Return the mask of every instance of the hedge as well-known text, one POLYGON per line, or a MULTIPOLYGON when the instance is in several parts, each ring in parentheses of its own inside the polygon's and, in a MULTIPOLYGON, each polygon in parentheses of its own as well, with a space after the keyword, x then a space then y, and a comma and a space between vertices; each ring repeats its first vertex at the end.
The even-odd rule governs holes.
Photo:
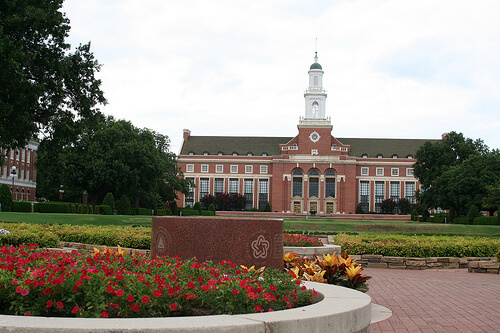
POLYGON ((215 216, 215 211, 210 211, 202 210, 202 214, 200 215, 205 216, 215 216))
POLYGON ((460 217, 462 218, 455 217, 454 220, 454 224, 468 224, 468 218, 466 217, 460 217))
POLYGON ((69 213, 70 211, 70 206, 68 203, 50 202, 40 202, 34 204, 33 209, 34 212, 45 213, 69 213))
POLYGON ((500 225, 500 218, 497 216, 484 216, 480 217, 476 217, 474 220, 473 224, 476 225, 500 225))
POLYGON ((440 216, 438 217, 429 217, 427 220, 427 222, 436 223, 446 223, 445 218, 446 217, 442 217, 440 216))
POLYGON ((30 202, 20 201, 14 201, 12 205, 12 212, 32 212, 32 205, 30 202))
POLYGON ((354 235, 340 234, 335 236, 335 243, 341 246, 343 251, 352 255, 371 254, 402 257, 493 257, 500 248, 500 239, 459 236, 420 236, 398 235, 354 235))
POLYGON ((170 216, 172 215, 172 211, 168 208, 164 209, 158 209, 155 211, 155 215, 158 216, 170 216))
POLYGON ((193 209, 179 208, 180 213, 181 211, 181 216, 198 216, 200 215, 198 210, 193 209))
POLYGON ((131 208, 131 211, 132 215, 152 215, 152 210, 147 208, 131 208))

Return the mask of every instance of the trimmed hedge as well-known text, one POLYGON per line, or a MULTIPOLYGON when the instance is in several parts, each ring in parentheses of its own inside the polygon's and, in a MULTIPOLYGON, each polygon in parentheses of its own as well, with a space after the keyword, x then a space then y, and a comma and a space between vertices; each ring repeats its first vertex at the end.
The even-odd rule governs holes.
POLYGON ((439 217, 429 217, 427 220, 427 222, 436 223, 445 223, 445 217, 437 216, 439 217))
POLYGON ((207 210, 202 210, 201 215, 204 216, 215 216, 215 211, 209 211, 211 210, 205 211, 207 210))
POLYGON ((70 212, 70 208, 68 203, 50 202, 40 202, 34 204, 33 209, 34 212, 45 213, 68 213, 70 212))
POLYGON ((152 215, 152 210, 147 208, 131 208, 131 211, 132 215, 152 215))
POLYGON ((180 216, 198 216, 200 215, 198 210, 192 209, 179 208, 179 211, 183 214, 180 216))
POLYGON ((473 222, 474 225, 500 225, 500 218, 499 218, 496 216, 484 216, 480 217, 476 217, 473 222))
POLYGON ((158 216, 170 216, 172 215, 172 211, 168 208, 164 209, 158 209, 155 211, 155 215, 158 216))
POLYGON ((468 218, 466 217, 459 217, 461 218, 456 217, 455 219, 454 217, 454 224, 468 224, 468 218))
POLYGON ((32 205, 30 202, 20 201, 14 201, 12 205, 12 212, 27 212, 31 213, 32 211, 32 205))
POLYGON ((419 236, 397 235, 354 235, 340 234, 335 237, 335 242, 342 247, 342 250, 352 255, 373 254, 388 256, 407 257, 493 257, 500 248, 500 239, 495 239, 475 237, 455 236, 419 236))

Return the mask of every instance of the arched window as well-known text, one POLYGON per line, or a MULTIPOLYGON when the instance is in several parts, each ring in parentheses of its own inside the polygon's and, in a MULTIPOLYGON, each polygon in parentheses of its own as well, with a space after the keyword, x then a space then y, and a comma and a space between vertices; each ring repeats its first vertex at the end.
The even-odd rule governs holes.
POLYGON ((335 175, 336 177, 336 173, 334 170, 330 169, 325 172, 325 198, 332 197, 330 198, 335 198, 336 188, 336 180, 335 175))
POLYGON ((208 151, 204 151, 203 154, 204 155, 209 155, 209 152, 208 151))
POLYGON ((303 174, 302 170, 298 169, 297 169, 292 172, 293 177, 292 178, 292 197, 302 197, 303 195, 303 174))
POLYGON ((377 153, 377 158, 383 158, 383 154, 379 153, 378 155, 377 153))
POLYGON ((392 157, 393 159, 397 159, 398 157, 398 155, 397 154, 393 154, 392 157))
POLYGON ((317 116, 318 118, 319 110, 319 103, 316 101, 315 100, 312 104, 312 117, 316 118, 317 116))
POLYGON ((309 176, 308 180, 309 186, 309 197, 319 197, 319 176, 320 174, 318 170, 314 169, 313 169, 309 171, 309 176))
POLYGON ((367 153, 363 153, 361 157, 364 158, 368 158, 368 154, 367 153))
POLYGON ((249 151, 249 153, 248 151, 246 155, 249 156, 253 156, 253 153, 249 151))
POLYGON ((266 152, 264 152, 260 155, 263 156, 268 156, 268 153, 266 152))
POLYGON ((189 151, 188 155, 193 155, 196 153, 193 151, 189 151))
POLYGON ((233 152, 232 155, 233 156, 238 156, 238 153, 237 152, 233 152))
POLYGON ((219 151, 218 154, 218 156, 221 156, 225 154, 221 151, 219 151))

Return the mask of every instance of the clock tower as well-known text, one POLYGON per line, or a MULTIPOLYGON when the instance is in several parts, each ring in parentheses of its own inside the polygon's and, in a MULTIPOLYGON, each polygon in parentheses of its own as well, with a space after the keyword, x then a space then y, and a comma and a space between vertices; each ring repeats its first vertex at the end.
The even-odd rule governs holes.
POLYGON ((314 58, 314 63, 310 67, 308 72, 309 76, 309 85, 304 94, 305 100, 305 117, 300 120, 303 121, 311 121, 316 122, 321 121, 323 122, 328 120, 325 114, 325 104, 327 95, 325 90, 323 88, 323 72, 322 67, 318 62, 317 51, 314 58))

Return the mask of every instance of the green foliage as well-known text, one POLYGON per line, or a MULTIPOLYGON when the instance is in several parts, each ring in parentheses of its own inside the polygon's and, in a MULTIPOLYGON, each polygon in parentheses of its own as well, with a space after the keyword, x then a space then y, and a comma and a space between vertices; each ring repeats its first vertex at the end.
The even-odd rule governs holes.
POLYGON ((448 217, 448 221, 446 222, 450 223, 454 223, 455 215, 455 211, 454 207, 451 207, 449 210, 448 217))
POLYGON ((445 217, 441 216, 434 216, 436 217, 431 217, 427 218, 427 222, 436 223, 445 223, 445 217))
POLYGON ((460 218, 456 217, 455 219, 454 217, 454 222, 452 223, 457 224, 468 224, 468 218, 466 217, 462 217, 460 218))
POLYGON ((425 208, 422 214, 421 222, 427 222, 430 216, 429 210, 426 208, 425 208))
POLYGON ((35 203, 33 207, 35 212, 44 213, 69 213, 70 211, 70 204, 66 203, 56 202, 38 202, 40 203, 35 203))
POLYGON ((359 202, 356 206, 355 211, 356 214, 361 214, 365 213, 364 210, 363 205, 360 203, 359 202))
POLYGON ((106 205, 110 207, 112 212, 113 215, 115 211, 115 202, 113 194, 114 193, 108 192, 104 198, 102 202, 103 205, 106 205))
POLYGON ((499 261, 500 263, 500 248, 496 255, 497 259, 497 261, 499 261))
POLYGON ((213 203, 211 203, 208 208, 208 211, 211 211, 215 213, 216 209, 215 208, 215 204, 213 203))
POLYGON ((456 236, 418 236, 396 235, 352 235, 340 234, 335 236, 336 243, 342 247, 342 250, 350 254, 375 254, 387 256, 410 257, 490 257, 495 255, 500 247, 500 239, 496 239, 456 236))
POLYGON ((500 225, 500 219, 496 216, 479 216, 474 219, 473 222, 474 225, 500 225))
POLYGON ((382 212, 382 213, 387 214, 394 214, 394 212, 397 208, 398 204, 392 198, 388 198, 388 199, 383 200, 381 204, 380 205, 382 212))
POLYGON ((155 213, 157 217, 158 216, 170 216, 172 215, 172 211, 171 210, 167 208, 168 209, 157 209, 155 213))
POLYGON ((89 206, 87 205, 82 205, 81 215, 82 214, 89 214, 89 206))
POLYGON ((0 187, 0 197, 1 211, 6 212, 10 212, 12 209, 12 202, 13 204, 12 194, 8 185, 4 184, 3 183, 0 187))
POLYGON ((75 214, 76 214, 77 209, 75 204, 70 204, 70 213, 75 214))
POLYGON ((131 211, 132 215, 152 215, 152 210, 147 208, 132 208, 131 211))
POLYGON ((173 217, 174 216, 178 216, 179 214, 179 209, 177 205, 176 201, 172 201, 170 204, 170 208, 172 212, 173 217))
POLYGON ((271 211, 271 206, 269 202, 266 202, 264 209, 264 212, 271 212, 272 210, 271 211))
POLYGON ((215 216, 215 211, 213 211, 207 210, 209 211, 203 210, 201 213, 202 216, 215 216))
POLYGON ((113 213, 111 207, 108 205, 102 205, 98 206, 100 207, 100 214, 105 215, 113 215, 113 213))
POLYGON ((181 216, 196 216, 200 215, 200 212, 197 210, 193 209, 179 208, 179 210, 181 214, 181 216))
POLYGON ((492 217, 494 212, 499 210, 500 206, 500 186, 495 187, 490 185, 486 186, 487 195, 483 198, 482 203, 482 207, 490 212, 490 214, 492 217))
POLYGON ((471 205, 467 215, 468 223, 469 224, 473 224, 475 218, 481 216, 481 215, 478 209, 475 205, 471 205))
POLYGON ((74 51, 70 51, 71 45, 65 41, 70 29, 69 20, 61 11, 63 0, 32 1, 26 0, 2 0, 0 6, 0 113, 3 119, 0 123, 0 147, 22 147, 39 133, 54 137, 72 134, 79 124, 93 118, 99 111, 95 106, 106 102, 100 87, 101 81, 94 77, 101 67, 90 51, 90 43, 76 47, 74 51))
POLYGON ((412 209, 412 205, 409 201, 409 200, 405 198, 401 198, 398 203, 398 207, 400 212, 400 214, 405 215, 409 214, 412 209))
POLYGON ((118 201, 116 207, 117 214, 122 215, 131 215, 131 204, 130 200, 127 195, 122 195, 118 201))
POLYGON ((415 209, 414 208, 411 212, 411 220, 414 221, 418 221, 418 219, 419 215, 417 210, 415 209))
POLYGON ((202 198, 200 200, 201 205, 203 209, 208 210, 209 210, 210 205, 215 205, 215 202, 216 200, 214 196, 210 194, 206 195, 202 198))
POLYGON ((199 215, 201 215, 202 209, 200 202, 196 202, 194 205, 193 209, 198 211, 199 213, 199 215))
POLYGON ((31 202, 18 201, 14 201, 12 205, 12 211, 15 212, 26 212, 31 213, 32 211, 32 206, 31 202))

